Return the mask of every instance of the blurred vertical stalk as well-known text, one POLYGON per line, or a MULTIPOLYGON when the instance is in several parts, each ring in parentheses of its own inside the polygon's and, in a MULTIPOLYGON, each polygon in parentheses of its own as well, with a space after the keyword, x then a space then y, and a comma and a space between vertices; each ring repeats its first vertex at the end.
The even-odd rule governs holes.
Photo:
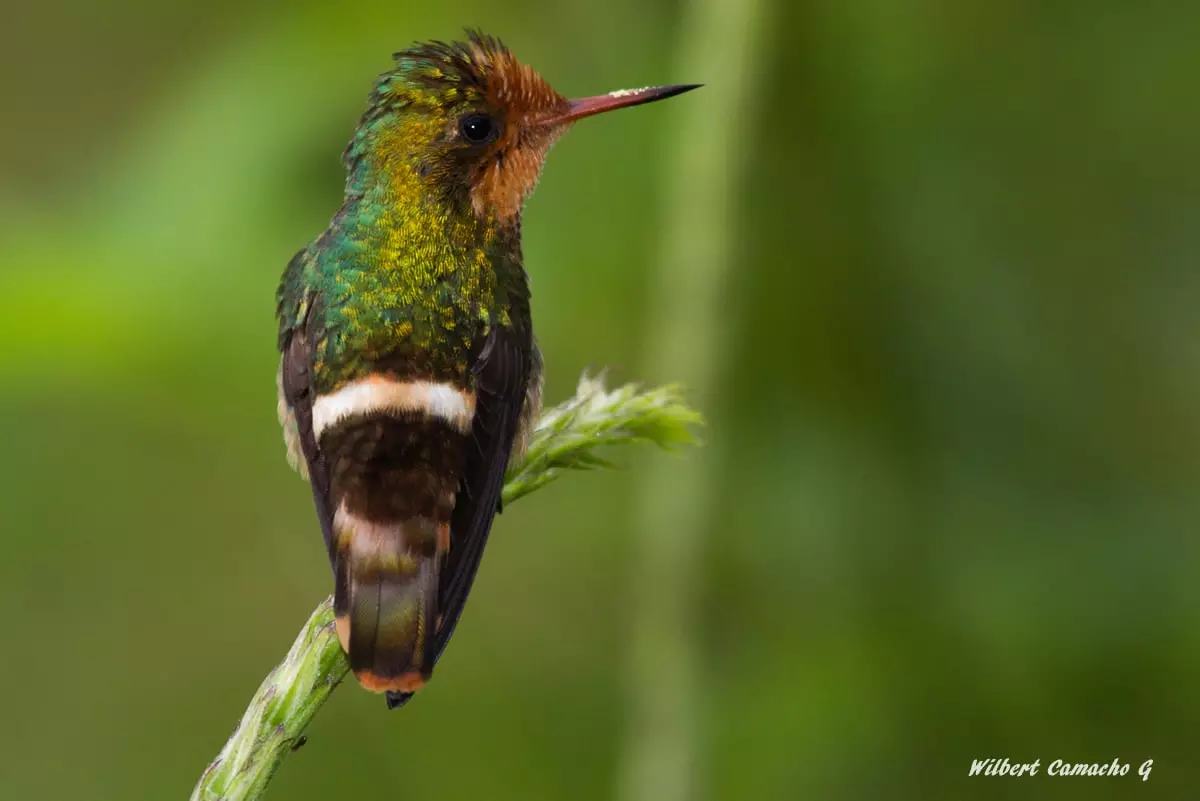
MULTIPOLYGON (((753 138, 749 129, 755 92, 763 76, 765 18, 772 0, 696 0, 685 9, 678 69, 674 72, 680 80, 705 82, 705 87, 676 108, 677 126, 665 149, 664 203, 658 261, 650 289, 651 322, 648 328, 648 376, 671 375, 685 384, 703 409, 712 400, 723 362, 729 313, 725 300, 745 147, 753 138)), ((627 680, 628 720, 616 790, 620 801, 690 801, 703 795, 697 781, 703 679, 695 611, 699 601, 698 578, 702 542, 714 495, 711 451, 708 457, 657 463, 643 484, 637 506, 639 540, 636 546, 630 664, 627 680)))

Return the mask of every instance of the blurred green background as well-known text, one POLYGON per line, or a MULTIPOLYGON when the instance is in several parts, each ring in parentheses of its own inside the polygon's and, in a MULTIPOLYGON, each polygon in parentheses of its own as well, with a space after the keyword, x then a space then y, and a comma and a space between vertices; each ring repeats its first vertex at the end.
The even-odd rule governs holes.
POLYGON ((275 415, 273 289, 289 256, 322 229, 341 200, 340 152, 389 53, 417 39, 455 38, 464 24, 493 31, 569 96, 653 83, 704 81, 707 88, 674 101, 583 123, 557 147, 525 218, 525 247, 552 402, 567 396, 584 367, 610 365, 612 380, 689 380, 710 422, 703 452, 618 454, 628 471, 569 477, 504 512, 462 624, 431 688, 399 713, 350 685, 336 693, 272 785, 271 798, 732 800, 1195 797, 1200 706, 1200 224, 1199 5, 1182 3, 779 0, 619 0, 294 3, 53 1, 7 5, 0 31, 0 408, 3 643, 0 647, 0 800, 183 798, 228 735, 253 691, 331 584, 307 488, 287 467, 275 415), (1127 778, 966 779, 972 758, 1132 763, 1127 778), (670 628, 662 663, 635 643, 670 628), (1153 757, 1149 783, 1133 774, 1153 757))

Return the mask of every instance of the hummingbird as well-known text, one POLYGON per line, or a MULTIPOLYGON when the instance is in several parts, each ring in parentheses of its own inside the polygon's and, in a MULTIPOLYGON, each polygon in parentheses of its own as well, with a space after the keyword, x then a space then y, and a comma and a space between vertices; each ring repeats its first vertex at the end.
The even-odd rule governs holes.
POLYGON ((386 694, 388 708, 400 706, 427 683, 464 609, 499 503, 507 464, 522 453, 541 406, 543 361, 533 333, 529 283, 521 252, 521 214, 553 143, 576 121, 602 112, 657 101, 697 87, 678 85, 626 90, 575 100, 566 99, 494 37, 468 30, 466 42, 421 42, 394 55, 395 66, 377 78, 364 113, 342 157, 347 175, 343 202, 324 232, 291 258, 276 294, 279 337, 278 406, 290 463, 308 479, 334 578, 335 629, 356 679, 367 690, 386 694))

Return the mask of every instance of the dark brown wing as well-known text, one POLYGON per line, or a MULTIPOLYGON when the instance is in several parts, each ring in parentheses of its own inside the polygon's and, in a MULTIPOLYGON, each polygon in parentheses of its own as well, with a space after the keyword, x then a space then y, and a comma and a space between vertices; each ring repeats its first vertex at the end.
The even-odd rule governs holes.
POLYGON ((327 466, 314 437, 312 413, 313 395, 311 376, 311 353, 304 330, 300 328, 291 330, 282 344, 282 382, 285 399, 291 409, 296 421, 302 453, 307 465, 310 484, 328 555, 332 567, 334 563, 333 523, 329 500, 329 480, 327 466))
MULTIPOLYGON (((476 403, 471 436, 451 524, 451 548, 441 573, 438 606, 441 619, 432 643, 434 662, 441 656, 460 617, 477 571, 498 506, 507 464, 519 426, 522 408, 530 375, 532 342, 529 334, 496 325, 492 329, 473 367, 476 385, 476 403)), ((393 709, 408 700, 410 694, 388 693, 388 706, 393 709)))

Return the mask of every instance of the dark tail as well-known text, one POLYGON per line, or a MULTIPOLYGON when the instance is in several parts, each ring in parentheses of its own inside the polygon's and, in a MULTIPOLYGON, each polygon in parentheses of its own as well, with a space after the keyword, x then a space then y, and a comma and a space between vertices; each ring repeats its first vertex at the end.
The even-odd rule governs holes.
MULTIPOLYGON (((329 505, 334 510, 332 522, 335 580, 335 618, 339 639, 358 681, 368 690, 393 694, 414 693, 430 679, 436 657, 436 632, 439 614, 439 573, 450 549, 450 528, 466 436, 442 418, 389 407, 331 423, 320 436, 320 447, 329 470, 329 505)), ((334 404, 336 410, 362 412, 363 394, 375 405, 413 404, 422 397, 415 385, 382 379, 368 382, 334 404)))
POLYGON ((359 683, 373 692, 413 693, 431 677, 434 659, 434 638, 437 614, 438 575, 443 547, 448 542, 448 525, 418 517, 396 523, 377 523, 340 512, 335 519, 338 542, 336 561, 335 617, 339 638, 359 683))

